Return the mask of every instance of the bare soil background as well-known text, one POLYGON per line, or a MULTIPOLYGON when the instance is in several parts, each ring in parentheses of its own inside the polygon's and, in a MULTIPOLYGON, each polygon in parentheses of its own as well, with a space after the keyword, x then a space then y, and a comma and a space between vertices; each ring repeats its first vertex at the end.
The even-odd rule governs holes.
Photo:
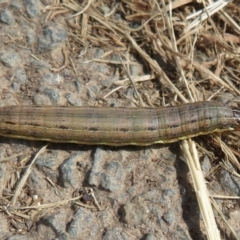
MULTIPOLYGON (((240 32, 239 22, 240 6, 238 1, 219 1, 215 3, 198 1, 176 1, 172 3, 161 1, 106 1, 10 0, 0 2, 0 83, 1 97, 0 106, 19 105, 56 105, 130 107, 155 107, 181 104, 188 101, 214 100, 229 101, 232 106, 237 106, 239 99, 239 84, 240 70, 239 66, 240 32)), ((101 146, 84 146, 69 144, 49 144, 40 154, 36 154, 46 143, 0 137, 0 239, 16 240, 25 239, 126 239, 152 240, 157 239, 210 239, 198 204, 191 176, 181 150, 181 142, 144 147, 136 146, 119 147, 101 146), (34 156, 38 157, 31 166, 34 156)), ((216 135, 199 137, 195 139, 202 169, 210 196, 209 198, 217 207, 213 211, 221 239, 240 239, 239 208, 240 182, 239 175, 239 139, 238 132, 221 134, 222 143, 216 135)))

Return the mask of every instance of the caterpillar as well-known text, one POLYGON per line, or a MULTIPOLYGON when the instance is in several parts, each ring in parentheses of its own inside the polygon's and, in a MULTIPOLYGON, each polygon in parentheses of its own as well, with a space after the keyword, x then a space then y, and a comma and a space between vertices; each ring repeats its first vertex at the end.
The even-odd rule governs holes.
POLYGON ((57 142, 65 142, 92 145, 112 145, 116 146, 131 145, 148 145, 160 143, 169 143, 197 136, 218 132, 238 130, 240 122, 240 112, 220 102, 210 102, 204 101, 202 102, 190 103, 177 106, 173 106, 157 108, 127 108, 97 107, 73 107, 51 106, 8 106, 0 108, 0 136, 35 140, 57 142))

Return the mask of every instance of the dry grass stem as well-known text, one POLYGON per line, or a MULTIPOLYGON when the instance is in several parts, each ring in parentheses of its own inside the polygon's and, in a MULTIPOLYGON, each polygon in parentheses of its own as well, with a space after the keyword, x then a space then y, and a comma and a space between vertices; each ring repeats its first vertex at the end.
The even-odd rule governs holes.
POLYGON ((211 205, 211 204, 208 191, 206 186, 204 177, 201 168, 199 161, 198 155, 195 144, 193 141, 189 140, 188 141, 184 140, 182 144, 182 149, 184 156, 189 168, 192 179, 193 184, 196 194, 199 206, 207 232, 208 239, 211 240, 219 240, 221 239, 219 230, 216 223, 211 205))
POLYGON ((32 165, 33 165, 39 155, 45 151, 48 145, 46 145, 40 149, 36 154, 29 165, 26 169, 23 176, 22 177, 18 182, 16 186, 16 188, 10 204, 11 206, 15 206, 17 199, 20 194, 23 187, 26 182, 27 179, 31 172, 32 165))

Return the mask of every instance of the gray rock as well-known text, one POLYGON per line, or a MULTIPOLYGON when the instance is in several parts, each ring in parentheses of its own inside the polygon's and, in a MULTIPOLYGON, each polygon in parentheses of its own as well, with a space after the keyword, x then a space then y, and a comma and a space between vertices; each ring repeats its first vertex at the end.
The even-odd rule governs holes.
POLYGON ((68 234, 64 232, 65 233, 62 233, 55 238, 53 239, 56 240, 70 240, 69 235, 68 234))
POLYGON ((158 206, 158 204, 156 207, 152 206, 150 208, 150 215, 151 213, 154 217, 155 215, 156 221, 156 223, 161 227, 163 223, 163 219, 162 218, 163 214, 163 210, 161 207, 161 210, 158 206))
POLYGON ((58 89, 52 88, 48 87, 50 88, 44 88, 43 91, 44 94, 49 97, 49 98, 53 104, 57 104, 60 98, 60 95, 58 89))
MULTIPOLYGON (((157 188, 151 188, 153 189, 148 189, 150 190, 146 192, 141 195, 142 198, 146 201, 150 201, 152 203, 162 203, 166 201, 167 200, 162 200, 163 196, 163 193, 157 188)), ((129 193, 130 195, 132 194, 130 193, 129 193)), ((166 199, 169 200, 169 198, 166 199)), ((162 205, 164 205, 163 203, 162 205)))
POLYGON ((176 222, 176 213, 174 209, 170 209, 166 214, 164 214, 163 218, 167 224, 171 226, 173 224, 176 222))
POLYGON ((16 92, 20 90, 20 85, 18 83, 14 82, 11 84, 12 89, 16 92))
POLYGON ((10 237, 9 237, 5 240, 24 240, 28 239, 29 240, 33 240, 33 238, 26 235, 15 235, 10 237))
POLYGON ((22 68, 18 68, 16 69, 15 70, 15 80, 20 84, 25 84, 27 80, 27 76, 25 70, 22 68))
MULTIPOLYGON (((117 227, 114 228, 106 231, 106 232, 103 238, 103 240, 123 240, 122 232, 123 232, 121 228, 117 227)), ((125 240, 125 238, 123 239, 125 240)))
POLYGON ((58 74, 48 73, 49 74, 45 74, 41 79, 41 84, 48 85, 58 85, 63 83, 64 81, 63 77, 58 74))
POLYGON ((38 93, 34 95, 33 100, 34 104, 37 105, 46 105, 44 106, 49 105, 51 104, 50 99, 46 96, 42 94, 38 93))
POLYGON ((103 188, 112 192, 118 192, 121 190, 121 186, 125 176, 122 166, 119 162, 112 162, 105 165, 105 171, 106 172, 102 173, 100 183, 103 188))
POLYGON ((133 99, 134 98, 134 94, 135 92, 133 88, 131 87, 127 88, 124 92, 124 93, 129 99, 133 99))
POLYGON ((42 195, 42 191, 46 189, 47 185, 47 182, 44 180, 43 179, 41 175, 34 169, 33 169, 30 174, 27 181, 28 181, 28 183, 30 187, 31 188, 35 190, 36 194, 41 195, 42 195))
POLYGON ((103 151, 99 148, 98 148, 94 155, 93 160, 93 166, 90 173, 89 184, 97 186, 99 186, 99 185, 105 189, 115 193, 118 193, 122 191, 124 184, 123 182, 125 177, 125 173, 122 166, 120 162, 115 162, 105 163, 105 154, 110 154, 109 152, 103 151))
POLYGON ((82 80, 78 79, 76 79, 75 84, 77 92, 79 93, 82 87, 82 80))
POLYGON ((105 15, 106 14, 107 14, 112 10, 106 5, 101 5, 97 8, 101 11, 101 13, 105 15))
POLYGON ((30 63, 31 67, 35 69, 49 69, 51 66, 49 63, 43 60, 31 60, 30 63))
POLYGON ((12 0, 10 0, 10 6, 14 7, 15 9, 20 10, 22 9, 22 5, 20 1, 12 0))
POLYGON ((52 24, 53 25, 46 26, 43 30, 39 37, 38 42, 39 42, 39 46, 38 48, 40 53, 43 53, 49 51, 54 48, 58 46, 59 43, 64 43, 67 39, 68 36, 66 30, 61 27, 63 26, 60 26, 52 24))
POLYGON ((171 199, 172 199, 175 194, 176 196, 176 190, 174 189, 166 189, 162 191, 162 198, 161 196, 160 202, 161 204, 167 206, 172 202, 171 199))
POLYGON ((115 21, 120 22, 124 21, 123 20, 122 15, 120 13, 116 13, 114 16, 115 21))
POLYGON ((193 239, 189 236, 189 234, 181 225, 177 225, 176 229, 174 232, 173 231, 171 235, 173 236, 169 238, 173 239, 184 240, 189 240, 193 239))
POLYGON ((14 51, 8 51, 6 52, 2 54, 1 53, 0 60, 2 63, 3 64, 7 67, 12 68, 18 66, 16 65, 20 65, 21 61, 22 61, 19 55, 19 54, 14 51))
MULTIPOLYGON (((89 210, 81 207, 78 211, 74 214, 73 219, 69 225, 68 231, 67 231, 70 237, 75 239, 80 236, 83 236, 88 233, 91 229, 92 224, 96 224, 95 218, 93 213, 89 210)), ((100 229, 100 226, 99 227, 100 229)))
POLYGON ((72 105, 73 106, 82 106, 82 101, 79 99, 77 99, 74 97, 73 96, 71 93, 67 93, 69 94, 65 94, 67 95, 65 96, 68 101, 68 103, 72 105))
MULTIPOLYGON (((172 166, 167 166, 165 170, 165 173, 170 175, 175 174, 176 174, 176 168, 172 166)), ((176 155, 171 155, 174 156, 176 155)))
POLYGON ((68 187, 79 188, 80 182, 78 172, 76 167, 79 154, 74 155, 76 156, 72 156, 68 159, 60 166, 59 170, 60 174, 59 176, 60 182, 62 186, 67 188, 68 187))
POLYGON ((28 29, 28 31, 26 33, 26 37, 28 44, 34 44, 36 42, 37 38, 36 34, 32 29, 28 29))
POLYGON ((28 17, 31 18, 36 17, 39 13, 40 15, 40 9, 39 0, 23 0, 23 2, 25 6, 28 17))
POLYGON ((54 170, 56 165, 56 160, 57 156, 53 157, 51 157, 49 158, 47 154, 46 157, 44 153, 41 157, 40 155, 39 157, 36 161, 36 163, 35 163, 38 169, 40 170, 44 170, 44 168, 48 168, 49 169, 54 170))
POLYGON ((107 229, 110 228, 115 225, 116 222, 115 221, 116 214, 113 209, 108 208, 103 211, 99 212, 99 218, 101 218, 101 221, 103 225, 103 228, 107 229))
POLYGON ((89 184, 95 186, 99 186, 100 183, 101 173, 105 160, 104 158, 105 154, 104 150, 100 149, 102 148, 97 148, 93 156, 93 163, 90 174, 89 180, 89 184))
POLYGON ((201 167, 205 175, 207 175, 209 171, 211 168, 211 163, 208 156, 205 156, 203 160, 202 162, 201 160, 201 167))
POLYGON ((97 100, 96 99, 100 91, 100 88, 96 85, 88 85, 87 88, 87 93, 89 98, 93 100, 97 100))
POLYGON ((4 171, 2 163, 0 166, 0 181, 4 175, 4 171))
POLYGON ((143 71, 142 72, 142 67, 139 65, 130 65, 130 72, 132 76, 137 76, 141 75, 143 71))
POLYGON ((117 80, 118 80, 118 77, 114 76, 109 78, 108 78, 101 81, 101 86, 108 88, 108 87, 112 86, 113 83, 117 80))
POLYGON ((135 203, 129 202, 127 203, 126 203, 122 209, 122 220, 125 224, 126 223, 131 226, 137 226, 145 222, 146 220, 146 211, 144 207, 138 202, 133 202, 135 203))
POLYGON ((105 64, 98 64, 97 69, 96 67, 96 72, 101 73, 107 75, 108 75, 110 71, 109 70, 109 66, 105 64))
POLYGON ((133 21, 135 22, 130 22, 129 27, 135 29, 140 27, 141 25, 137 22, 133 21))
POLYGON ((55 0, 41 0, 41 2, 45 5, 51 5, 55 3, 55 0))
MULTIPOLYGON (((155 239, 154 234, 150 233, 146 234, 143 238, 140 239, 143 240, 156 240, 156 237, 155 239)), ((161 237, 159 238, 158 236, 158 240, 164 239, 161 237)))
MULTIPOLYGON (((6 165, 4 164, 0 164, 0 192, 1 194, 4 190, 5 188, 6 190, 6 183, 5 181, 7 174, 8 176, 7 172, 6 165)), ((0 229, 4 229, 6 228, 7 230, 7 228, 8 227, 4 226, 5 228, 1 228, 3 223, 0 223, 0 229)), ((0 240, 1 238, 1 230, 0 232, 0 240)), ((4 205, 4 202, 1 204, 4 205)), ((2 218, 3 220, 5 219, 3 218, 2 218)), ((1 159, 3 159, 2 157, 1 159)))
POLYGON ((58 159, 58 155, 53 153, 53 156, 48 154, 43 154, 42 156, 40 155, 38 159, 36 161, 36 166, 38 169, 39 170, 43 172, 45 176, 50 178, 52 181, 57 182, 57 178, 56 173, 55 171, 57 166, 56 165, 56 159, 58 159))
POLYGON ((59 235, 65 232, 65 228, 66 228, 65 222, 67 218, 67 215, 63 208, 59 212, 53 213, 50 214, 52 215, 46 216, 39 222, 39 223, 51 228, 57 235, 59 235))
POLYGON ((97 48, 94 54, 94 58, 101 58, 104 54, 104 50, 101 48, 97 48))
POLYGON ((7 9, 3 9, 1 10, 0 11, 0 22, 10 25, 13 25, 15 22, 14 17, 11 12, 7 9))
POLYGON ((164 190, 163 191, 163 197, 165 198, 172 197, 177 193, 172 189, 166 189, 164 190))
POLYGON ((221 185, 224 190, 230 194, 239 195, 240 195, 240 180, 239 178, 232 175, 232 174, 225 170, 221 170, 220 175, 220 179, 221 185))
POLYGON ((111 60, 114 61, 119 62, 119 64, 123 64, 121 62, 121 56, 118 54, 112 54, 111 60))

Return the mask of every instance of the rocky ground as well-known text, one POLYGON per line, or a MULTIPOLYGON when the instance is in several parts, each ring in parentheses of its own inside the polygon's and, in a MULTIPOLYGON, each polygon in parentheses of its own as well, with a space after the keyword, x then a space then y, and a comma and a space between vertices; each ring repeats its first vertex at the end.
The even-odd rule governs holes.
MULTIPOLYGON (((206 234, 186 163, 182 159, 179 143, 157 145, 146 147, 133 146, 121 147, 99 146, 87 146, 68 144, 49 144, 46 151, 40 154, 31 168, 29 175, 18 193, 16 193, 19 183, 25 175, 27 167, 38 150, 47 143, 5 138, 1 136, 0 153, 0 239, 16 240, 25 239, 102 239, 106 240, 119 239, 139 239, 143 240, 164 239, 206 239, 206 234)), ((98 46, 89 41, 88 45, 75 35, 65 20, 75 12, 63 12, 54 17, 49 13, 58 7, 55 1, 13 0, 11 1, 2 1, 0 13, 0 74, 1 106, 16 105, 55 105, 131 107, 137 107, 134 101, 134 91, 132 87, 122 88, 105 97, 113 89, 113 83, 121 79, 118 65, 101 62, 103 56, 109 56, 109 61, 119 61, 119 55, 106 45, 98 46)), ((240 196, 240 179, 211 161, 207 156, 202 155, 202 166, 210 193, 214 195, 240 196)), ((216 201, 240 239, 239 213, 239 200, 227 200, 221 199, 216 201)), ((141 83, 142 92, 150 97, 154 105, 159 101, 159 83, 154 80, 141 83)), ((129 56, 135 64, 130 65, 130 72, 134 78, 143 75, 141 60, 133 56, 129 56)), ((228 229, 224 225, 218 214, 216 213, 221 234, 227 239, 232 239, 228 229)), ((205 137, 200 143, 211 138, 205 137)), ((122 17, 116 13, 115 18, 122 17)), ((106 7, 103 2, 102 9, 106 7)))

